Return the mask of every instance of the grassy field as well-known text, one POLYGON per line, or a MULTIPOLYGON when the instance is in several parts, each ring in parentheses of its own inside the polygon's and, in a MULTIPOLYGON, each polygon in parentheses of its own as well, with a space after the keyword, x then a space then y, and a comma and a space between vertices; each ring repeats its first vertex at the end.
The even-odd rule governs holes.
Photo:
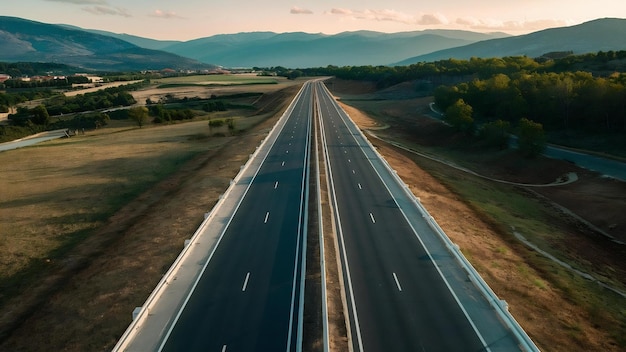
POLYGON ((255 85, 278 84, 280 79, 266 76, 258 76, 254 74, 237 74, 235 75, 198 75, 194 76, 172 77, 155 80, 152 82, 158 84, 158 88, 168 88, 186 86, 222 86, 245 85, 255 85))
MULTIPOLYGON (((115 211, 159 180, 175 171, 182 164, 196 155, 218 147, 228 141, 229 137, 210 137, 215 134, 230 135, 227 127, 209 129, 207 121, 201 120, 173 125, 138 128, 126 121, 112 121, 109 127, 67 139, 62 139, 26 148, 0 153, 0 162, 3 166, 0 187, 3 191, 0 207, 0 282, 5 289, 1 290, 0 301, 8 292, 8 287, 17 287, 9 284, 22 277, 21 273, 29 271, 31 266, 37 267, 62 256, 92 230, 102 225, 115 211)), ((238 130, 245 129, 258 122, 260 118, 238 118, 234 115, 238 130)))

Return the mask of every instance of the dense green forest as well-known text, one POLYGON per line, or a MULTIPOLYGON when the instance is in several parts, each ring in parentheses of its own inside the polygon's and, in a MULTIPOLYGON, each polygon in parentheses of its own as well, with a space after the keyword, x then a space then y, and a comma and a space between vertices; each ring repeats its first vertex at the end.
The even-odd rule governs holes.
POLYGON ((437 107, 444 112, 460 99, 472 108, 471 118, 480 123, 502 120, 515 125, 522 117, 541 124, 548 130, 554 131, 561 130, 581 131, 599 133, 626 133, 626 55, 626 51, 610 51, 579 55, 547 55, 541 58, 513 57, 461 60, 453 59, 394 67, 380 66, 341 67, 329 66, 325 68, 301 69, 307 75, 328 75, 344 79, 370 81, 375 83, 381 89, 407 81, 419 81, 424 83, 416 86, 426 90, 425 94, 434 95, 437 107))
POLYGON ((76 73, 81 70, 74 67, 63 64, 55 63, 20 62, 12 63, 0 62, 0 73, 4 73, 14 77, 45 75, 53 74, 54 75, 67 75, 76 73))

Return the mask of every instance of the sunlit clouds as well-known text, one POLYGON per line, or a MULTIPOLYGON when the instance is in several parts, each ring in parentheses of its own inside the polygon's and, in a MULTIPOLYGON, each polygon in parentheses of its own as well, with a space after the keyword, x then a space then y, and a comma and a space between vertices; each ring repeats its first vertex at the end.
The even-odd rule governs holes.
POLYGON ((121 31, 140 36, 157 39, 189 40, 213 35, 255 31, 324 33, 329 34, 351 31, 367 30, 387 33, 433 29, 467 30, 477 32, 504 32, 515 36, 545 29, 579 24, 586 21, 605 17, 626 18, 626 1, 610 0, 595 0, 589 3, 578 0, 522 0, 513 1, 491 0, 448 0, 426 1, 388 0, 296 1, 273 1, 261 3, 251 0, 231 0, 217 3, 213 1, 195 0, 2 0, 2 15, 19 17, 46 23, 60 23, 115 32, 121 31), (164 22, 169 20, 177 25, 163 26, 164 22))
POLYGON ((83 7, 82 10, 89 13, 96 15, 109 15, 127 17, 132 17, 132 15, 125 9, 117 7, 104 6, 96 5, 98 6, 83 7))
POLYGON ((165 19, 184 19, 184 17, 180 16, 175 12, 171 11, 164 11, 159 9, 152 11, 152 13, 148 16, 153 17, 165 19))
POLYGON ((46 0, 44 1, 55 2, 60 2, 72 4, 85 5, 106 5, 108 1, 104 0, 46 0))
POLYGON ((504 21, 493 19, 461 18, 458 18, 455 23, 468 29, 480 31, 493 31, 526 32, 539 30, 547 28, 560 27, 572 25, 573 21, 545 19, 543 20, 519 21, 504 21))
POLYGON ((549 19, 529 20, 520 21, 512 20, 501 20, 486 18, 462 17, 450 20, 448 17, 441 13, 420 13, 414 14, 402 12, 391 9, 365 9, 357 10, 342 8, 333 8, 324 12, 325 15, 331 15, 336 16, 344 20, 365 21, 383 21, 394 22, 415 27, 421 26, 431 28, 450 28, 480 31, 496 31, 527 32, 539 30, 547 28, 567 26, 574 24, 572 21, 549 19))
POLYGON ((313 14, 313 11, 308 9, 301 8, 296 6, 295 6, 290 9, 290 13, 293 14, 302 14, 309 15, 313 14))

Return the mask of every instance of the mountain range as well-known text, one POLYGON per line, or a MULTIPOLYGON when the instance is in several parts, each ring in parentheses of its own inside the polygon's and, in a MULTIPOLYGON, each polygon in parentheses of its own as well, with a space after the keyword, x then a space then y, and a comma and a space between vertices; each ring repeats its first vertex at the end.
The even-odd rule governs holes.
POLYGON ((131 43, 113 37, 70 28, 63 26, 43 23, 11 17, 0 16, 0 61, 11 62, 23 61, 32 62, 50 62, 61 63, 87 70, 120 71, 132 71, 169 68, 176 69, 210 69, 216 66, 203 63, 168 52, 143 48, 131 43))
POLYGON ((462 59, 473 57, 498 57, 523 55, 535 57, 554 51, 570 51, 576 54, 613 50, 626 50, 626 19, 600 19, 569 27, 554 28, 518 36, 511 36, 505 33, 480 33, 457 30, 432 30, 392 33, 384 33, 368 31, 346 32, 332 35, 297 32, 288 33, 256 32, 217 35, 186 41, 163 41, 135 36, 81 28, 75 26, 46 24, 13 17, 0 16, 0 61, 58 62, 90 70, 122 71, 172 68, 177 69, 211 69, 218 65, 228 68, 243 67, 277 67, 298 68, 336 66, 387 65, 406 65, 417 62, 432 61, 451 58, 462 59))
POLYGON ((513 37, 493 39, 477 42, 467 45, 433 52, 428 54, 417 56, 395 63, 399 66, 409 65, 413 63, 436 61, 450 58, 461 59, 468 59, 472 57, 486 58, 491 57, 521 56, 538 57, 549 52, 565 52, 570 51, 574 54, 581 54, 593 52, 626 50, 626 19, 606 18, 599 19, 568 27, 553 28, 513 37))

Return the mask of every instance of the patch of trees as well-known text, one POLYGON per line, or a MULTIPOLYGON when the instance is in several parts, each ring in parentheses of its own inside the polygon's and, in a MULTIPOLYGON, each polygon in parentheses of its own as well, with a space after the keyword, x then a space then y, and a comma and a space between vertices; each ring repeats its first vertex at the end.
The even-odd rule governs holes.
POLYGON ((33 90, 29 91, 24 91, 17 93, 4 93, 0 92, 0 113, 5 113, 10 112, 10 108, 14 107, 18 104, 31 100, 46 98, 52 96, 54 93, 50 90, 33 90))
POLYGON ((12 141, 33 134, 41 132, 45 130, 44 126, 40 126, 31 124, 27 126, 5 125, 0 125, 0 143, 12 141))
POLYGON ((148 106, 148 111, 149 115, 153 117, 153 123, 165 123, 173 121, 189 120, 194 118, 196 115, 192 110, 188 108, 182 109, 178 109, 168 108, 161 104, 154 104, 148 106))
POLYGON ((18 107, 16 114, 10 114, 8 118, 12 125, 23 127, 33 126, 31 125, 47 126, 50 120, 50 116, 45 106, 43 105, 39 105, 31 109, 24 107, 18 107))
POLYGON ((65 129, 95 129, 100 128, 105 126, 109 123, 110 119, 109 115, 105 113, 99 112, 91 112, 87 113, 78 114, 72 118, 68 119, 58 119, 58 121, 53 122, 48 125, 48 130, 65 129))
POLYGON ((13 77, 45 75, 49 74, 51 72, 62 75, 77 72, 77 68, 63 64, 55 63, 20 62, 14 63, 0 62, 0 73, 5 73, 13 77))
MULTIPOLYGON (((491 58, 472 58, 468 60, 449 59, 432 62, 421 62, 406 66, 350 66, 340 67, 330 65, 326 67, 299 69, 307 76, 333 76, 343 79, 375 82, 379 90, 402 82, 418 80, 427 80, 433 82, 435 87, 441 84, 447 84, 451 81, 461 82, 476 79, 487 79, 496 74, 512 75, 520 72, 531 73, 563 73, 569 71, 585 71, 592 72, 598 76, 607 76, 616 71, 621 72, 626 71, 626 51, 602 51, 581 55, 548 54, 536 59, 523 56, 515 57, 491 58)), ((269 69, 281 76, 286 76, 290 70, 280 67, 269 69)))
POLYGON ((56 96, 47 100, 45 104, 51 115, 57 115, 105 109, 118 106, 129 106, 135 104, 136 101, 131 94, 126 91, 115 88, 108 88, 94 93, 79 94, 73 97, 69 97, 62 95, 56 96))
POLYGON ((511 75, 497 74, 487 79, 475 79, 470 82, 438 87, 434 93, 435 103, 444 112, 460 99, 473 108, 473 117, 483 122, 493 121, 499 119, 515 124, 523 118, 530 118, 551 130, 573 130, 593 132, 626 132, 626 78, 622 73, 607 77, 595 77, 590 73, 580 72, 548 73, 528 73, 520 72, 511 75))
POLYGON ((287 68, 280 66, 275 67, 263 68, 258 67, 254 67, 253 70, 258 73, 258 76, 276 76, 285 77, 292 80, 306 75, 312 76, 309 70, 312 69, 293 69, 287 68))
POLYGON ((223 100, 211 100, 203 104, 203 110, 206 112, 225 111, 227 110, 226 105, 223 100))

